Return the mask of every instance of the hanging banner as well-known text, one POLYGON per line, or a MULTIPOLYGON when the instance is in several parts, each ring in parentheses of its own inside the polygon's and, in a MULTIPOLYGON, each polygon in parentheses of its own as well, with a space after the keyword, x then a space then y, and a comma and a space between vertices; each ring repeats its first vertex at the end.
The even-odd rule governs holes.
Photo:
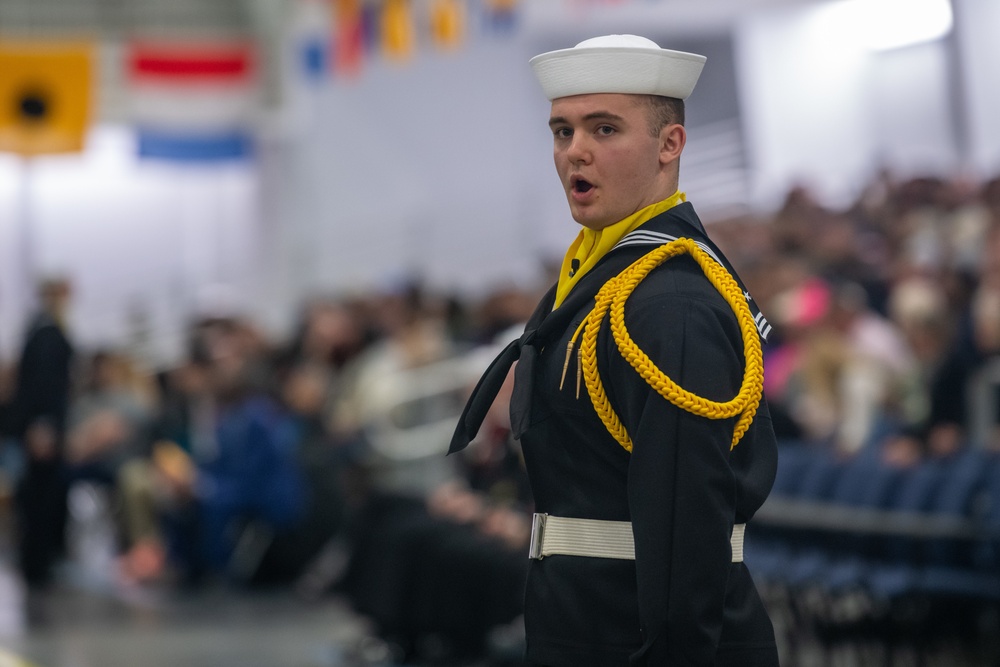
POLYGON ((465 12, 465 0, 433 0, 430 11, 431 34, 435 45, 441 50, 450 50, 458 48, 464 40, 466 19, 465 12))
POLYGON ((329 74, 330 68, 332 39, 333 35, 329 3, 322 0, 299 0, 293 6, 290 31, 290 36, 294 45, 296 60, 299 66, 298 70, 308 81, 320 81, 329 74))
POLYGON ((43 154, 77 152, 82 151, 91 113, 94 48, 90 43, 50 43, 25 40, 0 40, 0 151, 29 156, 43 154))
POLYGON ((331 50, 333 54, 333 70, 336 75, 355 76, 359 74, 362 68, 366 41, 366 32, 364 17, 359 0, 333 0, 333 46, 331 50))
POLYGON ((484 4, 483 9, 486 16, 486 28, 490 31, 502 33, 510 33, 516 28, 517 22, 518 0, 483 0, 484 4))
POLYGON ((259 98, 253 45, 245 42, 223 43, 155 43, 135 42, 128 47, 129 98, 132 120, 137 129, 140 157, 187 161, 223 160, 246 158, 252 153, 252 129, 259 98))
POLYGON ((380 26, 382 42, 382 52, 389 60, 402 61, 408 60, 412 56, 414 48, 414 32, 413 19, 409 0, 385 0, 382 10, 380 26))

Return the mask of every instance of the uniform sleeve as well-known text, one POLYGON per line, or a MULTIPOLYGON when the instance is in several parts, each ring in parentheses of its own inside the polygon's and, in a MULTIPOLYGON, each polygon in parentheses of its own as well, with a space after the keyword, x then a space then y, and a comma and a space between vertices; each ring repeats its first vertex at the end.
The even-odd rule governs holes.
MULTIPOLYGON (((730 534, 735 514, 737 483, 728 463, 735 418, 714 420, 678 409, 657 393, 628 365, 608 336, 605 342, 609 377, 616 378, 607 391, 633 441, 628 483, 628 498, 635 539, 638 598, 643 645, 631 660, 635 665, 711 665, 720 639, 727 579, 731 564, 730 534)), ((743 369, 742 344, 735 318, 723 300, 671 293, 628 302, 625 318, 632 338, 667 375, 685 389, 715 401, 730 401, 739 390, 743 369)))

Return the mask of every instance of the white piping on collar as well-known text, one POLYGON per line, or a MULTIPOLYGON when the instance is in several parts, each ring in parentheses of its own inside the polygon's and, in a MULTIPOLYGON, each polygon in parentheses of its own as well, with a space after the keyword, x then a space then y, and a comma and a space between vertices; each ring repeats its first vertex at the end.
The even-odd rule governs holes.
MULTIPOLYGON (((612 249, 613 250, 619 247, 634 245, 661 245, 678 240, 678 237, 663 233, 644 230, 636 230, 624 236, 612 249)), ((695 241, 696 245, 705 252, 715 261, 719 264, 724 266, 720 259, 710 247, 703 243, 695 241)))

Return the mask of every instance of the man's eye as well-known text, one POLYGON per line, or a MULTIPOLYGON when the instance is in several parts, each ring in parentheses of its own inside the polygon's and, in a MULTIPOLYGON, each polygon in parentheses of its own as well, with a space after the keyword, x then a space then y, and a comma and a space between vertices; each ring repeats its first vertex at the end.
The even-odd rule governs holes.
POLYGON ((559 139, 563 139, 568 138, 572 135, 572 131, 568 128, 558 128, 553 131, 554 136, 559 139))
POLYGON ((602 125, 597 128, 597 133, 606 136, 613 134, 615 132, 615 128, 606 125, 602 125))

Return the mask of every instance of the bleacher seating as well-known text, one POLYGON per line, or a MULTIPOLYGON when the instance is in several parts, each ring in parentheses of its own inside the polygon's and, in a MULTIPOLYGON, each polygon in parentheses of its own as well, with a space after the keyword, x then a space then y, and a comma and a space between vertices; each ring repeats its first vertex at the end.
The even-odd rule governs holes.
POLYGON ((794 608, 789 611, 797 633, 807 632, 823 642, 863 642, 867 637, 917 648, 979 631, 978 619, 1000 615, 1000 454, 973 447, 947 459, 930 459, 908 468, 892 467, 882 462, 877 449, 866 449, 846 461, 814 445, 786 443, 780 448, 778 472, 773 492, 754 520, 746 544, 746 562, 763 588, 779 589, 794 608))

